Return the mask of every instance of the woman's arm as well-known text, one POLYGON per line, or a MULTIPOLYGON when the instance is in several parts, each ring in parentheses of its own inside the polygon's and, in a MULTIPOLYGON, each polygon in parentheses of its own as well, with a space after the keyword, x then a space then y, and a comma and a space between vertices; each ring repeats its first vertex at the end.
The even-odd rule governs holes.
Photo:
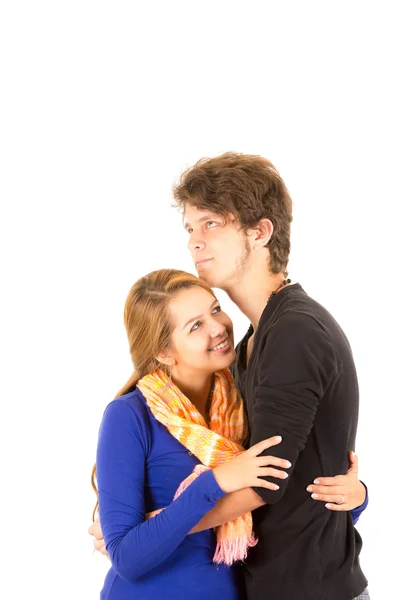
POLYGON ((126 400, 119 399, 112 402, 105 411, 100 430, 97 454, 97 471, 100 518, 107 550, 114 569, 123 578, 130 581, 137 579, 167 558, 179 545, 190 531, 224 494, 210 470, 201 475, 173 502, 153 519, 145 520, 144 486, 145 480, 145 433, 139 420, 130 404, 126 400))
POLYGON ((246 488, 229 494, 217 501, 215 507, 210 510, 189 533, 196 533, 208 529, 214 528, 254 510, 265 504, 252 488, 246 488))
POLYGON ((326 502, 326 508, 335 511, 351 511, 352 517, 354 524, 358 521, 360 514, 364 511, 368 504, 368 492, 366 486, 358 479, 358 457, 352 450, 349 454, 350 467, 346 475, 340 475, 333 477, 320 477, 307 487, 307 491, 311 493, 313 500, 318 501, 326 502))

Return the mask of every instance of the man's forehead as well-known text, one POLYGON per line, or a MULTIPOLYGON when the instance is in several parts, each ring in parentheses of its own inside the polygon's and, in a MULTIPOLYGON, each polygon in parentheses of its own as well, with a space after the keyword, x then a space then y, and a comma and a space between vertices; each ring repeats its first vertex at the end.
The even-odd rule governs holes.
POLYGON ((196 223, 200 223, 212 218, 218 218, 221 216, 214 212, 204 209, 200 209, 196 207, 191 206, 187 205, 185 209, 183 216, 183 224, 185 228, 190 225, 196 223))

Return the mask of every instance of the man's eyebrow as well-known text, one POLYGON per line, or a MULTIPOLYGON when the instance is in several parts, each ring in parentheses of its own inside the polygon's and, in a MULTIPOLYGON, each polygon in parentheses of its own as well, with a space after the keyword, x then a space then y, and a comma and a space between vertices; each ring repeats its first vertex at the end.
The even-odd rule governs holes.
MULTIPOLYGON (((202 313, 188 320, 182 328, 182 330, 186 328, 189 324, 203 317, 202 313)), ((218 300, 216 297, 210 307, 211 309, 216 305, 214 304, 218 304, 218 300)))
MULTIPOLYGON (((197 222, 199 223, 204 221, 219 217, 219 215, 217 215, 214 213, 208 213, 199 218, 197 222)), ((184 228, 187 229, 192 226, 189 224, 191 223, 186 222, 184 224, 184 228)))

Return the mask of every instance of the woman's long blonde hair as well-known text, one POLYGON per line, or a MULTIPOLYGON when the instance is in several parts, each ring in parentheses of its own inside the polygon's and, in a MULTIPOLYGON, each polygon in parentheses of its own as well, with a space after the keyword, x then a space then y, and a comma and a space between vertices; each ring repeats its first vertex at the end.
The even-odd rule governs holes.
MULTIPOLYGON (((204 281, 189 273, 179 270, 167 269, 152 272, 138 280, 132 287, 126 300, 124 312, 124 324, 126 329, 129 345, 131 358, 134 366, 134 370, 131 376, 115 397, 126 394, 134 389, 138 380, 156 370, 160 366, 155 357, 167 350, 170 345, 170 339, 173 327, 168 309, 170 300, 180 291, 195 286, 203 288, 214 295, 212 290, 204 281)), ((92 516, 94 522, 98 507, 98 492, 96 482, 96 465, 93 466, 91 477, 91 484, 97 496, 97 500, 92 516)))

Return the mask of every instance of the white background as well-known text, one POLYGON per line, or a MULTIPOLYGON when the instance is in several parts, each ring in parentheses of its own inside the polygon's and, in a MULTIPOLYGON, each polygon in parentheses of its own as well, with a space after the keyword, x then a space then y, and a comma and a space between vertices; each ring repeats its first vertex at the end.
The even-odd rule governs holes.
MULTIPOLYGON (((94 498, 89 482, 99 424, 104 408, 132 371, 122 320, 124 300, 133 282, 146 272, 166 266, 193 270, 178 214, 171 206, 171 186, 183 169, 200 158, 229 150, 261 154, 274 162, 290 190, 295 206, 290 275, 333 313, 347 333, 354 351, 361 387, 361 410, 357 443, 361 476, 370 487, 370 505, 357 526, 363 538, 362 567, 369 579, 372 599, 382 600, 395 594, 395 421, 392 415, 396 399, 395 245, 396 161, 395 25, 391 16, 393 2, 190 2, 101 2, 75 1, 23 2, 4 0, 0 7, 1 96, 1 221, 1 501, 1 597, 96 600, 109 562, 93 552, 87 529, 94 498)), ((234 320, 238 338, 245 330, 246 322, 225 299, 224 305, 234 320)))

